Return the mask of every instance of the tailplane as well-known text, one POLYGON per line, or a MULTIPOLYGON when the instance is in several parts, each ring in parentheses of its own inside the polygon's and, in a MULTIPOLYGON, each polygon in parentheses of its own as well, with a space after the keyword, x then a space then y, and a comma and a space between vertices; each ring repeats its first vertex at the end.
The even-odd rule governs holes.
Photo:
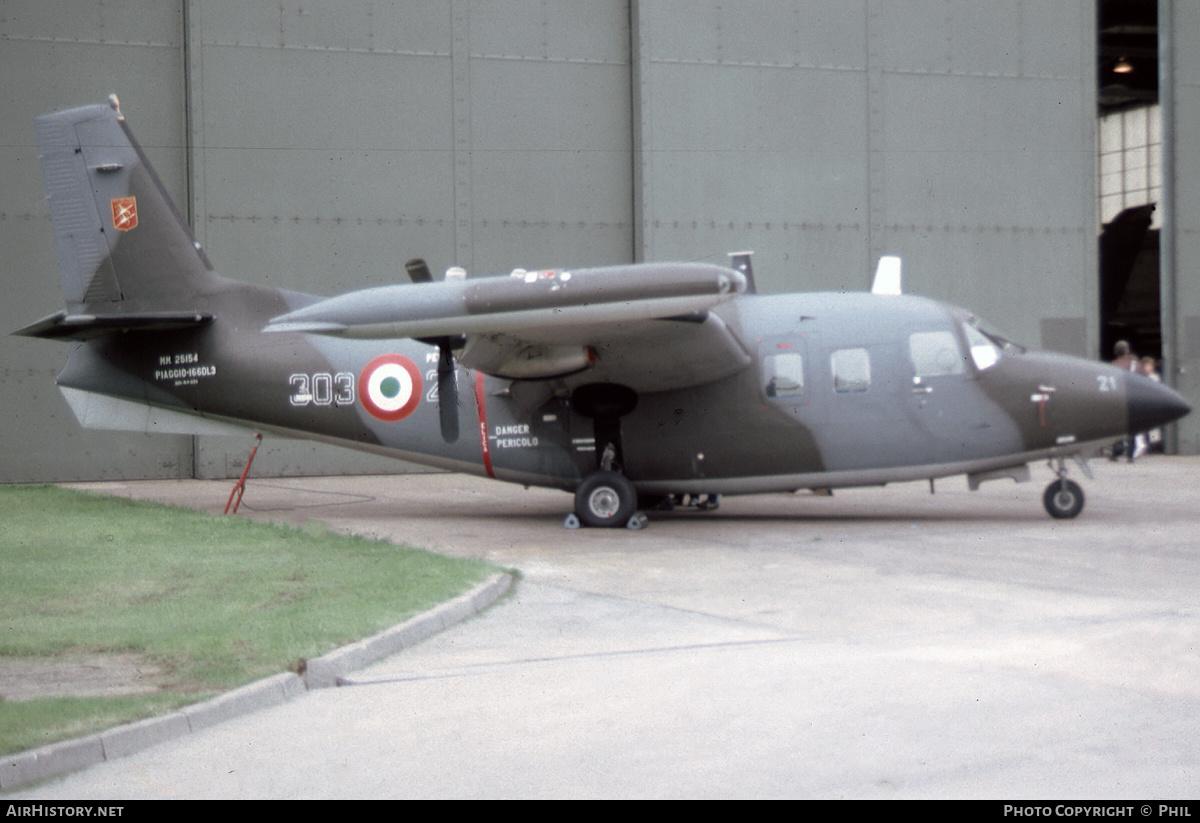
POLYGON ((16 332, 27 336, 84 339, 120 330, 177 328, 206 322, 212 318, 195 310, 200 295, 209 291, 217 279, 208 260, 128 128, 113 95, 108 105, 94 105, 38 117, 35 123, 56 249, 67 310, 16 332))

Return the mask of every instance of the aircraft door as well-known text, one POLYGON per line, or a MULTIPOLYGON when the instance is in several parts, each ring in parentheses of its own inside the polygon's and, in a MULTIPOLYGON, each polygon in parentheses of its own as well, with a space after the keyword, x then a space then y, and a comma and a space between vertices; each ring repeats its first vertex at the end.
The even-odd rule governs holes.
POLYGON ((909 465, 920 460, 922 450, 914 431, 915 424, 903 409, 902 393, 907 391, 907 374, 894 341, 874 342, 863 345, 848 337, 844 343, 823 348, 817 357, 822 373, 825 418, 820 437, 827 468, 835 470, 858 470, 883 466, 909 465))
POLYGON ((950 328, 912 332, 907 339, 908 359, 911 369, 911 385, 907 397, 909 410, 930 447, 929 455, 934 463, 968 458, 977 439, 970 422, 975 419, 971 409, 979 402, 974 376, 967 362, 967 357, 959 338, 950 328))
POLYGON ((819 471, 825 468, 818 440, 824 416, 824 397, 815 356, 815 341, 807 333, 763 339, 760 343, 758 353, 759 385, 765 413, 757 417, 744 436, 744 445, 753 443, 753 447, 744 449, 747 455, 753 453, 757 472, 797 473, 819 471))

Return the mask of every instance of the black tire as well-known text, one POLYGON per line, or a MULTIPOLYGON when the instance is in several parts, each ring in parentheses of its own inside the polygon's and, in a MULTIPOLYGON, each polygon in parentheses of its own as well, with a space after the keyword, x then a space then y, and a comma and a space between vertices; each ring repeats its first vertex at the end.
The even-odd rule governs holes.
POLYGON ((584 525, 592 527, 623 527, 635 512, 637 503, 637 494, 632 482, 616 472, 600 470, 590 475, 578 486, 575 496, 575 513, 584 525))
POLYGON ((1084 506, 1084 494, 1082 488, 1076 483, 1070 480, 1063 479, 1054 481, 1047 486, 1043 496, 1043 503, 1048 513, 1053 517, 1059 519, 1068 519, 1076 517, 1082 510, 1084 506))

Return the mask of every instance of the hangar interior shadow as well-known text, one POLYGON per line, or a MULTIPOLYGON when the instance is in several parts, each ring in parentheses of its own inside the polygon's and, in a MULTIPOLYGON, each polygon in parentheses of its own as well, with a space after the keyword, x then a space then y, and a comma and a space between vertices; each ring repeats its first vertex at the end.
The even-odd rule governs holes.
POLYGON ((1159 266, 1159 230, 1151 227, 1154 204, 1125 209, 1112 221, 1104 226, 1100 238, 1100 287, 1101 355, 1110 358, 1117 340, 1127 340, 1139 355, 1149 355, 1158 360, 1162 355, 1159 266))
MULTIPOLYGON (((1128 206, 1102 227, 1099 242, 1100 358, 1110 360, 1116 341, 1127 340, 1138 355, 1162 359, 1159 263, 1159 231, 1153 221, 1156 204, 1151 202, 1128 206)), ((1097 50, 1098 118, 1134 109, 1155 107, 1159 101, 1158 0, 1098 0, 1098 46, 1097 50)), ((1144 173, 1154 180, 1159 170, 1146 168, 1144 173)), ((1147 163, 1153 163, 1156 155, 1149 151, 1147 163)), ((1106 185, 1102 182, 1100 188, 1102 195, 1106 185)))

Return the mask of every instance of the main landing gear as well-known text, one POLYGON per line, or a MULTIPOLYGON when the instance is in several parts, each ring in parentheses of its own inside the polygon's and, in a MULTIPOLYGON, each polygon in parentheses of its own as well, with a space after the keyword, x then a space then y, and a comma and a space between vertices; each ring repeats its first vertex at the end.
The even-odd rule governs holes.
POLYGON ((633 485, 627 478, 615 471, 602 469, 586 477, 576 490, 574 512, 567 517, 565 524, 567 528, 578 528, 582 525, 592 527, 617 527, 623 525, 632 530, 639 530, 645 527, 647 520, 645 515, 637 511, 637 494, 633 485))
MULTIPOLYGON (((1056 519, 1070 519, 1075 517, 1082 511, 1085 501, 1083 490, 1077 483, 1068 479, 1064 458, 1060 457, 1050 463, 1058 478, 1047 486, 1043 495, 1043 503, 1047 512, 1056 519)), ((1076 456, 1077 461, 1085 474, 1091 477, 1091 473, 1086 463, 1076 456)))
POLYGON ((581 387, 572 394, 572 406, 578 413, 593 419, 598 469, 587 476, 576 489, 574 510, 563 523, 567 528, 592 527, 624 527, 635 530, 645 528, 647 516, 637 511, 638 497, 633 483, 621 473, 622 456, 619 419, 630 413, 637 404, 637 396, 630 388, 613 384, 590 384, 581 387))

